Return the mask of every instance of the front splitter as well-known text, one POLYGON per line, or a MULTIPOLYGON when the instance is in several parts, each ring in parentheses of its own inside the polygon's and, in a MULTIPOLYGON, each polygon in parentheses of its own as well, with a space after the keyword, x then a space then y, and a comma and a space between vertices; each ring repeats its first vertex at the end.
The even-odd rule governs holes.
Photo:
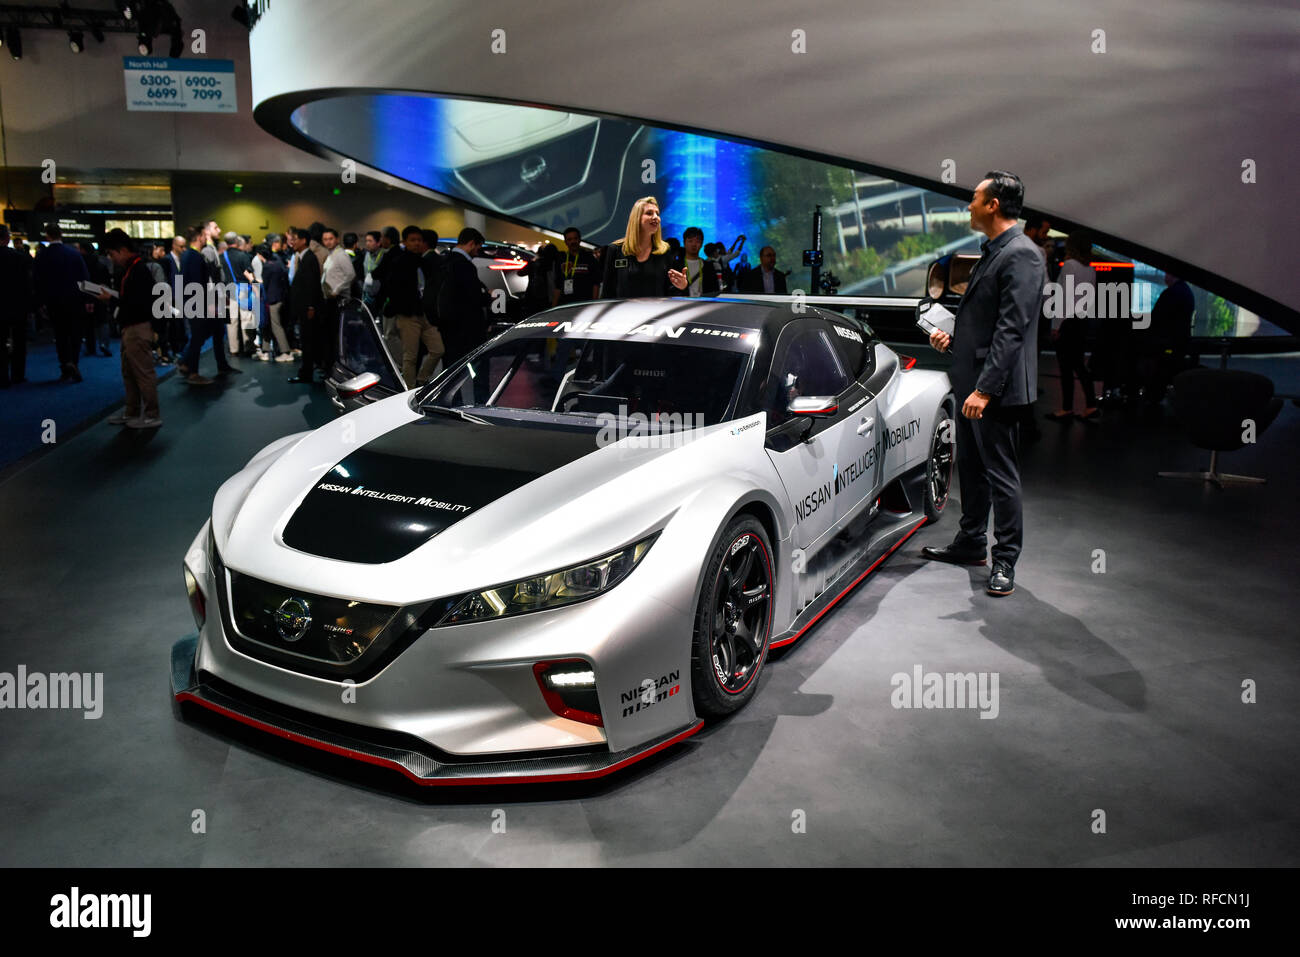
POLYGON ((483 760, 446 760, 413 748, 404 748, 369 740, 364 727, 322 728, 303 718, 280 711, 271 703, 244 695, 230 685, 202 681, 195 673, 193 665, 198 635, 192 634, 174 644, 171 659, 171 687, 178 703, 196 705, 230 720, 289 741, 335 755, 396 771, 421 786, 531 784, 590 780, 610 775, 686 739, 701 729, 703 720, 628 750, 558 755, 544 753, 483 760))

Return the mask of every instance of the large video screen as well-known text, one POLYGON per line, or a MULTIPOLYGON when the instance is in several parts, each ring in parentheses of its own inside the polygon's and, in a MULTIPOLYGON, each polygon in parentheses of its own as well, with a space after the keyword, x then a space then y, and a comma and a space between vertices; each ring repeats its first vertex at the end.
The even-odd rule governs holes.
POLYGON ((870 174, 714 137, 661 129, 633 122, 530 107, 409 94, 370 94, 329 97, 297 108, 291 120, 303 135, 368 165, 482 209, 555 231, 576 225, 588 241, 603 244, 623 237, 634 200, 652 194, 660 201, 665 235, 680 237, 687 227, 700 226, 707 242, 722 242, 729 248, 744 234, 743 252, 730 263, 737 271, 757 265, 759 250, 769 244, 776 250, 778 268, 790 273, 789 288, 809 290, 809 271, 802 267, 802 251, 812 245, 814 207, 823 206, 822 245, 826 255, 823 272, 838 280, 841 294, 913 296, 923 292, 926 267, 939 254, 976 249, 980 238, 969 230, 966 201, 870 174))

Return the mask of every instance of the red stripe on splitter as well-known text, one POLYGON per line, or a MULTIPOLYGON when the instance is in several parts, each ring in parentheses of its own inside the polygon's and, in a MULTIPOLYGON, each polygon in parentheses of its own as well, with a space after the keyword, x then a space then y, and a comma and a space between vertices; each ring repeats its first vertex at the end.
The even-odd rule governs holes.
POLYGON ((811 620, 793 636, 772 643, 771 648, 783 647, 796 641, 824 615, 829 611, 846 595, 868 576, 923 525, 928 519, 923 517, 919 523, 915 526, 851 583, 811 620))
POLYGON ((274 726, 223 707, 187 692, 180 692, 174 696, 178 702, 190 702, 264 732, 335 755, 398 771, 415 783, 426 786, 523 784, 586 780, 605 776, 646 758, 693 735, 703 727, 703 720, 670 739, 645 751, 628 757, 608 767, 591 771, 544 775, 516 775, 492 777, 420 778, 399 762, 335 745, 274 726))

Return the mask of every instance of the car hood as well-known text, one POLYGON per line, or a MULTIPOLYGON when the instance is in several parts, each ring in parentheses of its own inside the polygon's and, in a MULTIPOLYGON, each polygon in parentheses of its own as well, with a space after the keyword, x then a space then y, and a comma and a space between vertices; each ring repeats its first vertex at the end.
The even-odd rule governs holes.
POLYGON ((408 422, 357 447, 329 469, 294 508, 281 537, 288 547, 323 557, 368 564, 392 562, 404 557, 439 533, 537 479, 597 450, 595 430, 547 429, 509 423, 483 423, 433 415, 408 422))
POLYGON ((214 509, 214 528, 223 559, 234 569, 273 581, 361 599, 403 603, 507 581, 577 564, 630 543, 657 529, 731 457, 761 456, 762 429, 753 427, 737 438, 734 421, 695 431, 685 443, 665 435, 657 441, 598 442, 601 432, 493 420, 488 424, 411 412, 401 396, 373 405, 308 434, 240 490, 223 486, 214 509))

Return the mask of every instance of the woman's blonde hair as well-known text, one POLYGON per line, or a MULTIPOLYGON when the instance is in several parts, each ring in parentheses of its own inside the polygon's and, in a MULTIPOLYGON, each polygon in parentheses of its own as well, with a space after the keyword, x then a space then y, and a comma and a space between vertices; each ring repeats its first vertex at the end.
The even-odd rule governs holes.
MULTIPOLYGON (((655 197, 649 196, 638 199, 633 206, 628 221, 626 233, 620 245, 624 255, 636 255, 639 238, 639 224, 644 208, 649 205, 661 206, 655 197)), ((662 235, 662 223, 652 236, 651 249, 652 254, 661 254, 667 252, 669 248, 662 235)))

